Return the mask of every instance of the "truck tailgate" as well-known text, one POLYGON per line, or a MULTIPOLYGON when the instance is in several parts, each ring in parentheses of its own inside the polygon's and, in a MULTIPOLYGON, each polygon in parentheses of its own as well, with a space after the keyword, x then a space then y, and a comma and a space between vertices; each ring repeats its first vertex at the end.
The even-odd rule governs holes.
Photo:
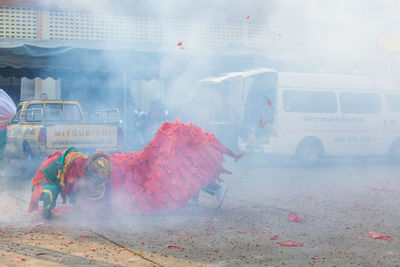
POLYGON ((46 143, 48 148, 61 149, 66 148, 70 146, 75 146, 79 148, 105 148, 116 147, 118 144, 118 126, 114 125, 94 124, 83 124, 78 125, 76 124, 60 125, 46 126, 47 135, 47 139, 46 143))

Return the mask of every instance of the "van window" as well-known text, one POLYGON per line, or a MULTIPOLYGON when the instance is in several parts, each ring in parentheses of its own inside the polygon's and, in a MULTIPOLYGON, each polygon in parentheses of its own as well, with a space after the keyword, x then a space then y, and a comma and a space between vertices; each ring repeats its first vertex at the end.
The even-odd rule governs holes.
POLYGON ((387 94, 386 97, 386 101, 388 109, 391 112, 400 112, 400 94, 387 94))
POLYGON ((77 105, 73 104, 64 104, 64 121, 67 122, 78 122, 82 120, 82 119, 79 107, 77 105))
POLYGON ((348 92, 344 92, 340 94, 341 111, 344 113, 360 113, 373 114, 380 113, 381 109, 380 96, 374 93, 362 93, 348 92))
POLYGON ((337 102, 335 93, 331 92, 313 91, 294 91, 288 90, 283 92, 283 96, 284 110, 287 112, 315 113, 333 113, 337 112, 337 102))

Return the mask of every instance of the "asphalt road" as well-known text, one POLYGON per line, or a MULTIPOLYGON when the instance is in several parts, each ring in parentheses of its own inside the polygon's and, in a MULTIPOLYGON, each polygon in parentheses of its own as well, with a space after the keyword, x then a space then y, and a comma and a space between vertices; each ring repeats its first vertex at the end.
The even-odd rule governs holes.
POLYGON ((204 193, 200 194, 200 206, 190 204, 178 211, 171 214, 155 216, 130 216, 102 219, 85 219, 64 214, 51 221, 43 221, 37 214, 26 214, 27 202, 30 196, 30 181, 9 175, 1 180, 0 231, 0 265, 17 266, 84 266, 92 264, 99 266, 308 266, 399 266, 400 258, 400 166, 381 160, 325 160, 316 168, 302 168, 287 160, 271 159, 255 154, 246 156, 238 162, 227 160, 225 167, 234 173, 223 176, 224 184, 229 190, 222 207, 217 210, 215 198, 204 193), (292 222, 287 218, 292 212, 306 221, 292 222), (369 231, 391 237, 379 239, 370 236, 369 231), (280 246, 289 241, 295 242, 300 246, 280 246))

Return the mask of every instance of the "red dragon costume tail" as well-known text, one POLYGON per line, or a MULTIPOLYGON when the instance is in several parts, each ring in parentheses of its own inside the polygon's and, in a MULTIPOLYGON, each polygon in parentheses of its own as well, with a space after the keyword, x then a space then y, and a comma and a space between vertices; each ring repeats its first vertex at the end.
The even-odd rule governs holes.
POLYGON ((130 203, 130 209, 142 214, 152 214, 173 211, 185 204, 192 196, 197 194, 201 188, 214 181, 218 180, 221 173, 230 173, 222 167, 224 160, 222 153, 235 157, 234 153, 218 142, 214 135, 190 123, 183 124, 178 121, 164 123, 158 131, 155 137, 145 148, 138 152, 114 154, 110 157, 113 169, 111 183, 111 199, 119 199, 126 203, 130 203), (116 197, 115 194, 124 196, 123 199, 116 197))

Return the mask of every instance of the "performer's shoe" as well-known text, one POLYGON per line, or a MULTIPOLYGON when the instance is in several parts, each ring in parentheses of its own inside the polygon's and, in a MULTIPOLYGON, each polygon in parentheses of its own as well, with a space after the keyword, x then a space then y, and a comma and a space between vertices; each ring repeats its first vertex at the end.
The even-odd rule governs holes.
POLYGON ((48 220, 52 218, 52 213, 50 209, 43 209, 42 214, 42 216, 43 218, 48 220))
POLYGON ((217 208, 220 208, 222 205, 226 194, 228 190, 226 187, 222 187, 218 190, 217 194, 217 198, 218 204, 217 208))
POLYGON ((200 205, 199 200, 199 199, 198 195, 194 195, 191 199, 191 204, 194 206, 198 206, 200 205))

